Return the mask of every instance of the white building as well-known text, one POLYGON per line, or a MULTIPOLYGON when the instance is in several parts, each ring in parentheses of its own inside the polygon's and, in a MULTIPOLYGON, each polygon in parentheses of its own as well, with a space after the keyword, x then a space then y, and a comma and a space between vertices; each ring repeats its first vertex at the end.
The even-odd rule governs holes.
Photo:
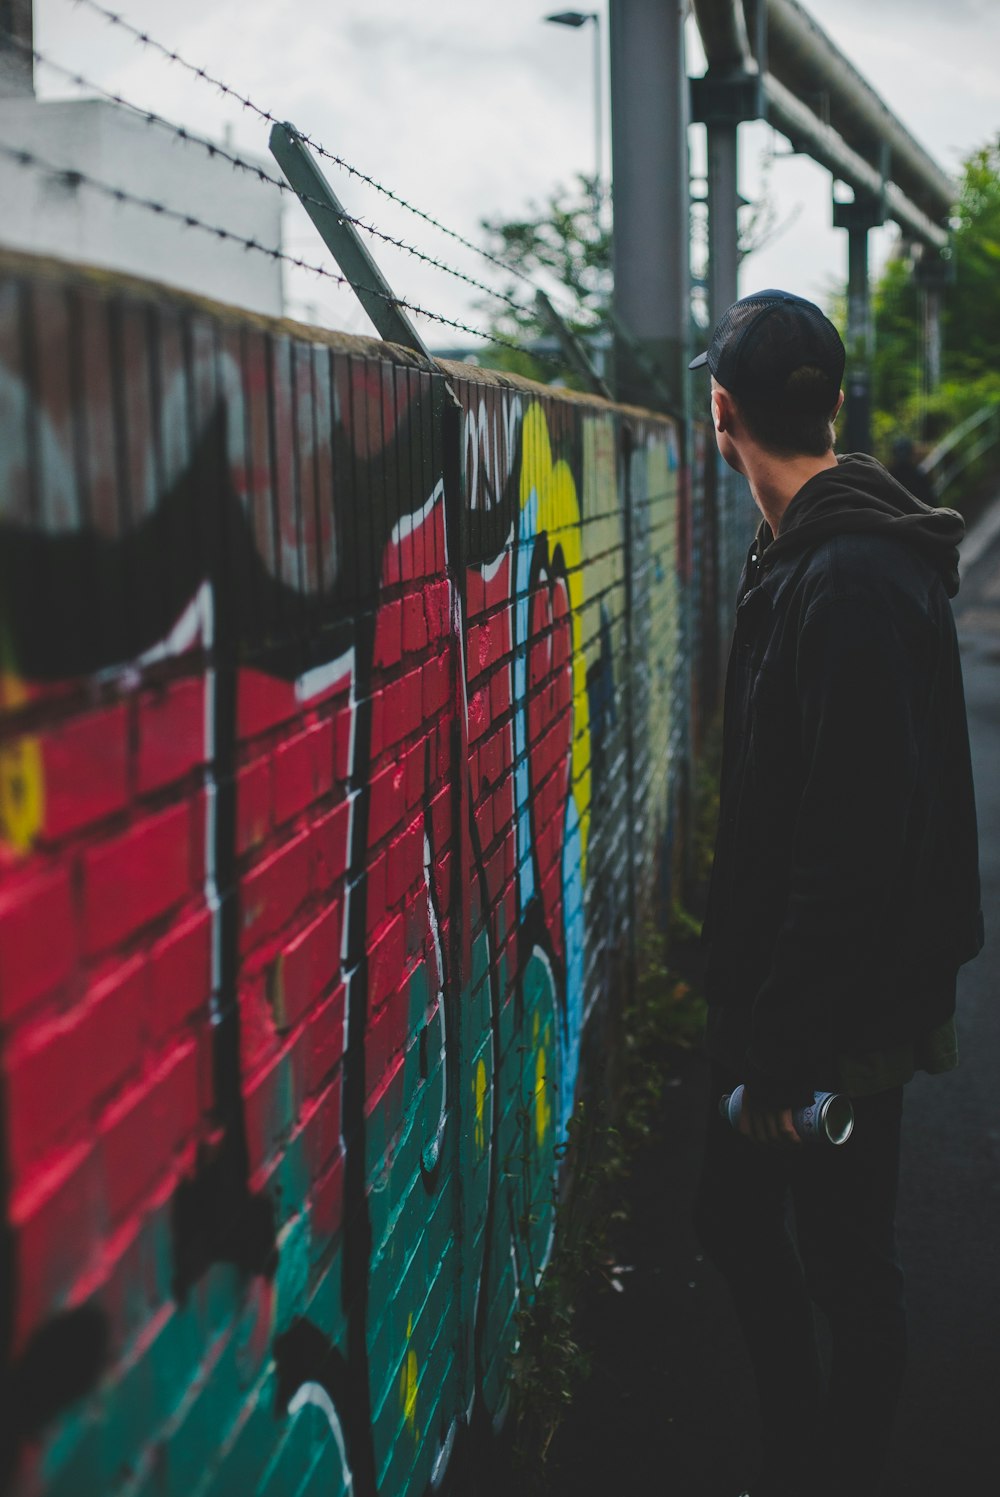
MULTIPOLYGON (((59 170, 55 175, 40 165, 20 163, 0 153, 0 246, 132 273, 264 314, 283 315, 282 262, 126 201, 118 201, 88 183, 99 182, 270 248, 281 248, 281 194, 254 176, 120 107, 100 99, 39 102, 34 96, 31 45, 31 0, 10 0, 0 10, 0 143, 59 170)), ((275 163, 252 161, 276 178, 282 176, 275 163)))

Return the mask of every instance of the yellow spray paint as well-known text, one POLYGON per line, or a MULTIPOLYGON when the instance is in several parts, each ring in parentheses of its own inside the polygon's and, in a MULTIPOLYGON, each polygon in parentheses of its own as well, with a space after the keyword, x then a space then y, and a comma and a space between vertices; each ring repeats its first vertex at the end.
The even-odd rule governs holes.
POLYGON ((539 1150, 543 1149, 552 1124, 553 1112, 550 1096, 550 1086, 548 1056, 552 1039, 551 1023, 547 1023, 543 1035, 540 1026, 540 1016, 536 1009, 533 1019, 533 1046, 535 1050, 535 1068, 533 1093, 536 1139, 539 1150))
POLYGON ((475 1109, 475 1144, 477 1151, 481 1154, 485 1148, 485 1103, 487 1087, 486 1068, 481 1057, 477 1065, 473 1084, 475 1109))
POLYGON ((548 1058, 545 1048, 540 1048, 536 1054, 535 1079, 535 1112, 536 1138, 539 1149, 543 1148, 551 1123, 551 1107, 547 1093, 548 1058))
MULTIPOLYGON (((45 805, 43 757, 38 737, 23 735, 0 745, 0 838, 21 853, 30 849, 44 823, 45 805)), ((0 712, 16 709, 28 699, 23 682, 13 671, 0 666, 0 712)))
POLYGON ((581 876, 585 884, 590 814, 590 732, 586 661, 582 638, 582 612, 584 601, 583 563, 580 504, 571 468, 565 460, 554 462, 547 423, 542 407, 536 403, 529 408, 523 421, 520 502, 522 510, 530 501, 532 492, 537 492, 538 506, 537 525, 539 533, 546 531, 550 555, 561 546, 567 576, 572 632, 573 720, 573 760, 572 791, 579 819, 581 876))
POLYGON ((408 1318, 406 1338, 407 1348, 400 1375, 400 1400, 406 1425, 416 1443, 420 1441, 420 1432, 416 1425, 418 1382, 418 1365, 416 1353, 410 1345, 413 1328, 413 1319, 411 1314, 408 1318))

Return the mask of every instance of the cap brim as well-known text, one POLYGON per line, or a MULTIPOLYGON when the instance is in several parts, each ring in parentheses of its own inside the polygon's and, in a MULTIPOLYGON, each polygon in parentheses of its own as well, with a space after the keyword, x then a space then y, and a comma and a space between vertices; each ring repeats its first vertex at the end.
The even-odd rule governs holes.
POLYGON ((705 351, 690 362, 688 368, 692 370, 706 365, 708 361, 708 352, 705 351))

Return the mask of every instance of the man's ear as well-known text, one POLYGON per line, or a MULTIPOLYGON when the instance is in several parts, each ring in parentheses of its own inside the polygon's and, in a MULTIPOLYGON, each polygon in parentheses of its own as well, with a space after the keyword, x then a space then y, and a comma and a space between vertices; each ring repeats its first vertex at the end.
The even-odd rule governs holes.
POLYGON ((839 393, 836 405, 831 416, 831 420, 835 420, 843 407, 845 396, 842 388, 839 393))
POLYGON ((732 419, 732 407, 731 402, 727 394, 723 389, 717 387, 712 390, 711 399, 711 406, 713 421, 717 432, 725 432, 731 429, 732 419))

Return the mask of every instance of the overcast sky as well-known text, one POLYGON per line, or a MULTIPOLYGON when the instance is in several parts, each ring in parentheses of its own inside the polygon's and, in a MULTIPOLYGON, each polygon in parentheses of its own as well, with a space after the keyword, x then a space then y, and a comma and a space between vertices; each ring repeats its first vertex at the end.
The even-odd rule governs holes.
MULTIPOLYGON (((594 156, 593 27, 574 30, 542 23, 552 6, 535 0, 174 0, 109 0, 109 7, 318 141, 463 236, 482 243, 481 217, 517 217, 556 186, 592 169, 594 156)), ((954 173, 964 155, 1000 132, 1000 0, 808 0, 806 7, 942 167, 954 173)), ((268 160, 267 125, 71 0, 35 0, 36 47, 97 83, 189 127, 222 138, 228 130, 238 147, 268 160)), ((740 291, 779 283, 826 302, 846 275, 846 237, 830 228, 830 176, 805 158, 784 156, 787 144, 764 124, 741 127, 742 190, 753 197, 764 158, 772 154, 771 191, 784 233, 745 263, 740 291)), ((498 283, 489 264, 327 163, 328 174, 348 209, 478 279, 498 283)), ((459 320, 482 324, 476 292, 439 272, 378 246, 376 256, 398 293, 459 320)), ((351 294, 296 271, 287 280, 290 315, 358 332, 370 328, 351 294)), ((286 249, 322 260, 324 247, 299 209, 286 217, 286 249)), ((75 91, 41 66, 35 76, 40 97, 60 97, 75 91)), ((434 347, 471 341, 461 333, 427 322, 420 329, 434 347)), ((704 67, 693 22, 689 23, 691 72, 704 67)), ((885 258, 894 230, 875 235, 875 262, 885 258)), ((697 166, 703 131, 692 128, 692 153, 697 166)), ((599 0, 605 49, 607 0, 599 0)))

